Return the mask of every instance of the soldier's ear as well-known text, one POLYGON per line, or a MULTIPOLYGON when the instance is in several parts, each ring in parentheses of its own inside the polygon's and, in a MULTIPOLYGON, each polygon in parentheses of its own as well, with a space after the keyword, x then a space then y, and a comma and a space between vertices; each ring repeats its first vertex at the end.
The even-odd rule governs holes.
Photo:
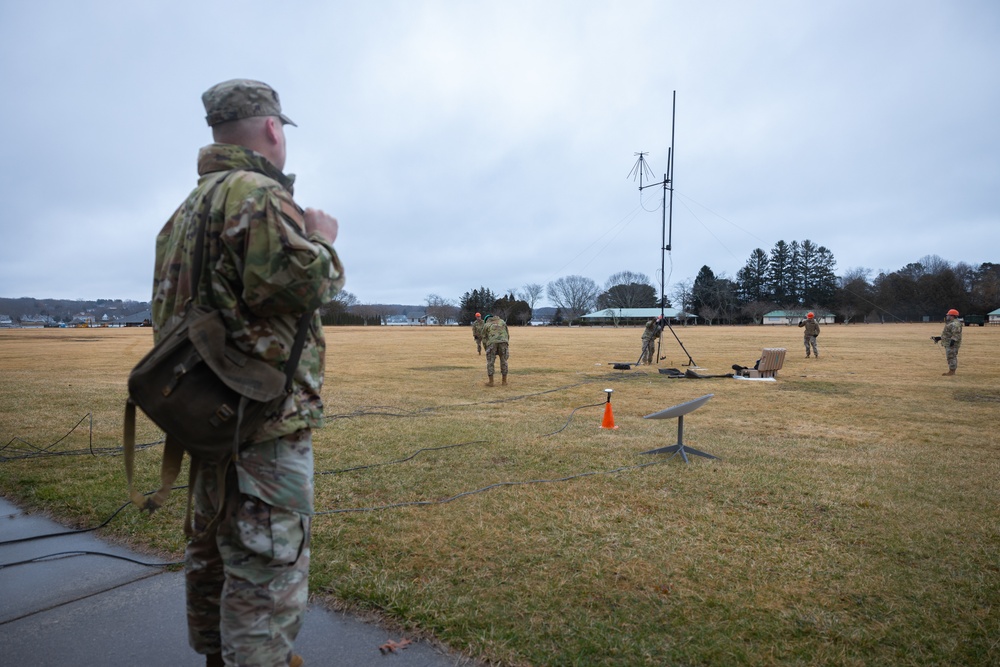
POLYGON ((280 125, 280 121, 274 117, 266 117, 264 125, 264 130, 268 141, 272 143, 277 143, 279 140, 279 133, 283 131, 280 125))

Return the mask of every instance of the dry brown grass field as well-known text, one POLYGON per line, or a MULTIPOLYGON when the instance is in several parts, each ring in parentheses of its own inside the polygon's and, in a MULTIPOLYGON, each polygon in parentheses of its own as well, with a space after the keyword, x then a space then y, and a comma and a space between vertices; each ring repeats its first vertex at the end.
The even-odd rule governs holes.
MULTIPOLYGON (((801 330, 789 327, 674 327, 702 374, 726 374, 734 363, 751 366, 763 347, 787 347, 788 356, 776 382, 669 378, 646 366, 616 372, 608 362, 634 362, 640 353, 640 328, 511 328, 510 385, 485 388, 485 356, 477 356, 469 327, 327 328, 326 427, 314 434, 317 476, 311 588, 329 604, 374 614, 410 634, 427 636, 495 665, 1000 665, 1000 327, 966 328, 957 377, 945 377, 944 351, 930 341, 942 324, 823 326, 820 359, 804 359, 801 330), (684 420, 684 444, 719 456, 717 460, 642 454, 677 441, 676 421, 643 420, 644 415, 708 394, 715 397, 684 420), (616 430, 600 429, 606 388, 611 388, 616 430)), ((79 527, 98 525, 126 501, 120 446, 126 373, 152 344, 149 329, 0 330, 0 492, 79 527)), ((126 508, 100 534, 150 553, 180 558, 185 494, 179 490, 153 518, 126 508)), ((155 489, 161 447, 153 443, 138 454, 140 488, 155 489)), ((686 370, 687 357, 667 330, 658 367, 686 370)), ((139 442, 157 443, 159 430, 141 419, 139 442)))

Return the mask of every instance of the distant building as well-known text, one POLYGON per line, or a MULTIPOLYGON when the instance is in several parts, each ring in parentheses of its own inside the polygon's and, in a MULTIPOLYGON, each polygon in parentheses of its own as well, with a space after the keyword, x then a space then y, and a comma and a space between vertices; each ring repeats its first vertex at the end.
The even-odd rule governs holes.
POLYGON ((56 322, 51 316, 45 315, 27 315, 20 318, 20 328, 39 328, 55 326, 56 322))
POLYGON ((121 321, 126 327, 134 327, 151 326, 151 310, 149 309, 124 317, 121 321))
MULTIPOLYGON (((659 306, 654 308, 607 308, 584 315, 580 318, 588 323, 595 324, 605 322, 620 325, 645 324, 649 319, 654 319, 662 314, 659 306)), ((679 322, 694 319, 696 316, 674 308, 663 308, 662 313, 668 320, 679 322)))
POLYGON ((777 310, 766 313, 763 317, 762 325, 798 325, 798 323, 806 318, 808 312, 814 312, 814 317, 819 324, 831 324, 835 323, 835 315, 827 312, 811 311, 807 309, 797 309, 793 310, 777 310))

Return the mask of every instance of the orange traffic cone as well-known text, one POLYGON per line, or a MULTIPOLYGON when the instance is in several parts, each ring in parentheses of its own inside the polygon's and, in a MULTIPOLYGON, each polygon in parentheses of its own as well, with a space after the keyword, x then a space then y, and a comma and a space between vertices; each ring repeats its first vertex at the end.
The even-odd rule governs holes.
POLYGON ((612 408, 610 400, 610 391, 609 393, 605 408, 603 419, 600 428, 605 429, 616 429, 619 427, 615 426, 612 408))

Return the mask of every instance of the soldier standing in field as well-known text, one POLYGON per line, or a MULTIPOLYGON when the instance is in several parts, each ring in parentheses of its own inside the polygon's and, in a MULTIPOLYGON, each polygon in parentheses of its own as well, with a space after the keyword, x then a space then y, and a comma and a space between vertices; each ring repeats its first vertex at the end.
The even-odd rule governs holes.
POLYGON ((963 322, 957 319, 960 313, 955 309, 950 309, 946 315, 945 325, 940 337, 933 337, 934 342, 939 342, 945 349, 949 370, 942 375, 946 376, 952 376, 956 374, 958 363, 958 354, 962 339, 963 322))
POLYGON ((655 320, 651 318, 646 324, 642 336, 642 348, 639 365, 644 363, 648 365, 652 365, 655 355, 655 345, 654 341, 660 337, 662 327, 658 326, 660 317, 655 320))
POLYGON ((193 536, 186 547, 185 568, 189 644, 206 658, 206 666, 235 665, 256 667, 303 664, 292 650, 307 608, 313 487, 312 428, 322 426, 325 344, 318 308, 332 299, 344 286, 344 271, 333 245, 338 233, 337 220, 320 210, 300 208, 292 198, 293 177, 283 173, 286 157, 284 125, 294 123, 282 113, 277 93, 264 83, 237 78, 211 87, 202 97, 214 143, 201 149, 198 158, 199 183, 157 236, 152 307, 155 338, 186 309, 188 300, 219 309, 231 341, 245 352, 284 371, 302 315, 313 312, 291 391, 283 406, 248 439, 235 462, 222 471, 226 479, 222 494, 216 467, 192 460, 191 507, 193 536), (196 243, 190 238, 205 217, 206 240, 199 284, 190 284, 196 243))
POLYGON ((808 312, 805 320, 799 322, 798 327, 805 327, 804 334, 804 342, 806 353, 806 358, 810 358, 810 350, 814 353, 817 360, 819 357, 817 342, 817 337, 820 332, 820 328, 818 322, 817 323, 813 312, 808 312))
POLYGON ((475 319, 472 324, 472 330, 477 349, 477 352, 481 357, 482 353, 483 335, 485 322, 482 319, 481 313, 477 312, 475 315, 475 319))
POLYGON ((483 338, 486 349, 488 381, 485 386, 494 386, 494 370, 495 359, 499 356, 502 379, 502 386, 507 384, 509 348, 509 333, 505 320, 487 313, 484 319, 484 331, 483 338))

